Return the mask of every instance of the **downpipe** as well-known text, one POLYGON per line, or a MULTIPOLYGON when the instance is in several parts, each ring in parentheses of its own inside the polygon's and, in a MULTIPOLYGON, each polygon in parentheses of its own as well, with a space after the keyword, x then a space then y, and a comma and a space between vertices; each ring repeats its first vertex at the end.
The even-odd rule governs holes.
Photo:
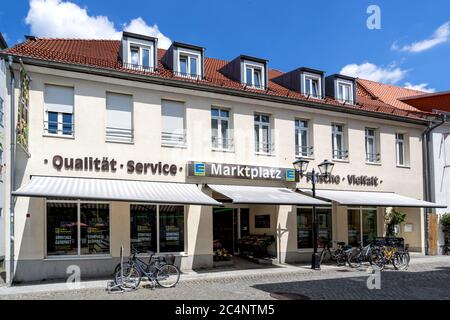
MULTIPOLYGON (((422 134, 422 148, 424 167, 423 173, 424 187, 424 191, 425 201, 433 202, 432 196, 431 175, 432 175, 431 168, 431 158, 430 149, 431 135, 435 129, 441 126, 445 123, 447 119, 446 115, 441 115, 439 123, 433 125, 432 121, 429 122, 427 127, 422 134)), ((424 228, 425 234, 425 254, 429 256, 429 249, 428 238, 429 234, 428 229, 428 215, 431 211, 431 208, 425 208, 425 224, 424 228)))

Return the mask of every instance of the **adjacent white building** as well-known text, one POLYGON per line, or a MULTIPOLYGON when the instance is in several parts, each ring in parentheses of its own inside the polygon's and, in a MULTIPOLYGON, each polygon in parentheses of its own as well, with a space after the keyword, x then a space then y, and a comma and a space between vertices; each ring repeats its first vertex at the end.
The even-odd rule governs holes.
MULTIPOLYGON (((3 261, 5 253, 5 216, 6 214, 4 206, 4 186, 3 182, 5 166, 4 163, 4 156, 3 152, 4 148, 5 126, 5 116, 7 89, 6 74, 7 70, 6 66, 6 62, 0 55, 0 191, 2 195, 0 198, 0 264, 2 260, 3 261)), ((0 34, 0 51, 8 47, 1 33, 0 34)))

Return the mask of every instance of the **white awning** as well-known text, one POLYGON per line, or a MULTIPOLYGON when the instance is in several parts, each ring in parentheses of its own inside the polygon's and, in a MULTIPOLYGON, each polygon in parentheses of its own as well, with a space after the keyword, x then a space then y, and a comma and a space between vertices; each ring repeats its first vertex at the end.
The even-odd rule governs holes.
POLYGON ((263 204, 286 205, 306 205, 329 206, 330 204, 324 201, 294 192, 286 188, 269 187, 249 186, 227 185, 216 185, 208 184, 209 187, 216 192, 221 194, 231 199, 234 204, 263 204))
POLYGON ((103 179, 39 176, 33 176, 30 182, 12 193, 16 196, 39 197, 64 198, 91 200, 123 201, 136 202, 176 204, 183 204, 206 205, 217 206, 221 204, 204 193, 194 184, 159 182, 103 179))
MULTIPOLYGON (((329 190, 316 190, 316 197, 326 200, 334 201, 341 205, 350 206, 370 206, 393 207, 411 207, 434 208, 442 208, 447 207, 441 205, 400 195, 392 192, 375 192, 353 191, 329 190)), ((301 189, 302 193, 311 194, 311 190, 301 189)))

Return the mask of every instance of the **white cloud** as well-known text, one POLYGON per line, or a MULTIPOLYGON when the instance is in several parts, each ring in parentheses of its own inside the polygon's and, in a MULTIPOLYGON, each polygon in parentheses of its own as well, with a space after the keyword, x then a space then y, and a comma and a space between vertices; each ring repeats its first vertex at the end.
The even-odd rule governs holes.
POLYGON ((394 42, 391 47, 392 50, 404 51, 406 52, 417 53, 425 51, 430 49, 440 44, 447 43, 450 39, 450 21, 448 21, 435 30, 431 37, 427 39, 419 41, 413 43, 402 47, 397 44, 397 42, 394 42))
MULTIPOLYGON (((86 8, 82 8, 76 4, 68 1, 56 0, 30 0, 30 8, 24 22, 30 26, 32 34, 39 37, 64 38, 99 39, 120 39, 121 35, 121 31, 116 29, 113 22, 105 16, 90 16, 86 8)), ((157 25, 150 26, 140 17, 130 21, 130 23, 124 25, 124 30, 143 34, 159 38, 159 46, 163 48, 169 48, 171 40, 161 33, 157 25)))
POLYGON ((394 64, 386 67, 378 66, 372 63, 366 62, 360 64, 350 64, 345 66, 341 69, 340 74, 347 75, 352 77, 365 79, 374 81, 379 82, 395 84, 396 83, 403 79, 408 71, 402 69, 398 67, 394 64))
POLYGON ((421 91, 429 93, 433 93, 436 92, 436 89, 428 87, 428 83, 423 83, 414 85, 409 82, 406 82, 404 85, 405 88, 414 90, 421 91))

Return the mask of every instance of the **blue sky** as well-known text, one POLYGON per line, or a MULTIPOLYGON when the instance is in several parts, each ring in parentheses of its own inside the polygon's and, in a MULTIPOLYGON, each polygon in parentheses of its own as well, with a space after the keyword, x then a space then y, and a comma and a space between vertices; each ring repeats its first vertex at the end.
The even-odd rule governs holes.
POLYGON ((377 0, 373 1, 357 0, 276 1, 262 0, 226 1, 220 0, 170 1, 70 0, 14 0, 0 6, 0 31, 6 35, 7 41, 11 45, 23 40, 23 36, 29 34, 48 37, 117 38, 123 29, 145 33, 162 38, 161 44, 166 45, 172 40, 204 46, 208 56, 223 59, 231 59, 240 54, 246 54, 268 59, 270 67, 286 71, 302 66, 320 69, 330 74, 342 71, 353 75, 403 86, 409 85, 437 91, 450 90, 450 2, 446 0, 409 1, 403 0, 377 0), (369 30, 365 24, 369 16, 366 11, 370 4, 378 5, 381 10, 381 30, 369 30))

